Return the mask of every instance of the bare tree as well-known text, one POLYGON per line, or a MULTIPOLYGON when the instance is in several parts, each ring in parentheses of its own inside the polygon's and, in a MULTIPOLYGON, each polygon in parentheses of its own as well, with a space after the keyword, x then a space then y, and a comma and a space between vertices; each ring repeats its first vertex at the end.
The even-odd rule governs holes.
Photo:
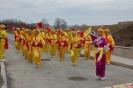
POLYGON ((41 20, 43 24, 43 27, 41 28, 47 28, 45 27, 49 26, 48 21, 46 18, 44 18, 41 20))
POLYGON ((69 28, 76 28, 81 27, 77 24, 69 26, 69 28))
POLYGON ((53 26, 55 29, 60 29, 58 28, 66 29, 68 26, 66 22, 65 21, 65 20, 58 18, 57 19, 56 17, 55 22, 53 26))
POLYGON ((82 24, 81 27, 86 27, 87 25, 86 24, 82 24))

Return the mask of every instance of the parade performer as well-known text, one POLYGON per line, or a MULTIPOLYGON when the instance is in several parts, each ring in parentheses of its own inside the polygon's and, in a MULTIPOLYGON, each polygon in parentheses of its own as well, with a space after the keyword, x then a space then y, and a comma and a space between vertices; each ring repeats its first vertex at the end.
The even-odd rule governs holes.
POLYGON ((102 37, 103 33, 103 31, 98 31, 98 36, 96 36, 94 31, 93 30, 89 30, 92 32, 90 33, 89 33, 93 41, 94 46, 95 46, 97 51, 96 54, 96 73, 95 78, 98 79, 105 80, 106 76, 105 78, 105 74, 106 64, 105 66, 106 60, 106 53, 107 53, 109 49, 107 45, 107 43, 105 39, 105 38, 102 37))
POLYGON ((3 24, 1 24, 0 27, 0 61, 5 61, 4 57, 5 49, 9 49, 8 48, 7 40, 8 36, 5 30, 5 27, 7 27, 3 24))
POLYGON ((14 28, 15 27, 10 27, 10 30, 13 32, 14 36, 15 45, 16 51, 17 49, 19 53, 20 52, 22 48, 22 44, 21 43, 22 39, 20 37, 20 29, 18 28, 17 27, 15 31, 14 28))
POLYGON ((70 46, 71 42, 71 34, 69 29, 67 27, 66 32, 66 36, 68 40, 68 46, 66 46, 66 51, 65 49, 66 53, 69 53, 70 52, 68 48, 70 46))
POLYGON ((20 42, 22 46, 22 52, 23 56, 25 56, 26 59, 26 53, 27 55, 26 48, 26 43, 25 39, 23 35, 24 32, 25 34, 25 29, 26 25, 24 25, 23 24, 22 29, 20 32, 20 37, 22 41, 20 42))
POLYGON ((68 41, 67 37, 66 37, 64 32, 59 29, 57 33, 58 37, 58 53, 60 60, 61 61, 65 59, 65 54, 66 50, 65 52, 67 45, 68 47, 68 41))
POLYGON ((34 28, 33 33, 35 33, 31 40, 32 40, 32 45, 33 53, 33 57, 34 67, 40 67, 41 63, 41 58, 42 54, 41 56, 42 50, 42 48, 45 43, 45 42, 41 36, 40 36, 39 32, 39 28, 36 29, 35 30, 34 28))
POLYGON ((42 49, 43 49, 43 50, 46 55, 49 51, 50 38, 51 29, 48 27, 44 30, 44 35, 42 35, 45 42, 45 43, 42 49))
POLYGON ((84 56, 87 60, 90 59, 91 48, 92 40, 90 35, 86 35, 88 36, 84 36, 85 43, 84 44, 84 56))
MULTIPOLYGON (((98 34, 100 32, 101 33, 102 31, 102 38, 106 37, 104 35, 104 31, 101 26, 98 28, 98 34)), ((94 45, 93 52, 94 50, 94 63, 96 63, 96 57, 97 49, 94 45)), ((93 27, 92 28, 93 30, 93 27)))
POLYGON ((77 30, 77 36, 79 40, 79 44, 80 42, 82 47, 80 49, 79 47, 78 56, 82 55, 81 54, 82 48, 84 45, 84 41, 85 43, 84 38, 84 32, 79 30, 77 30))
POLYGON ((82 43, 81 45, 80 40, 77 36, 76 31, 72 31, 72 39, 71 44, 69 48, 71 52, 71 61, 73 66, 77 66, 76 65, 78 62, 79 50, 82 46, 82 43))
POLYGON ((113 37, 109 34, 109 32, 110 34, 109 29, 105 29, 104 32, 106 41, 109 48, 109 50, 107 54, 106 55, 106 63, 109 64, 110 64, 111 60, 111 51, 112 53, 115 45, 115 43, 113 37))
POLYGON ((33 61, 32 57, 33 59, 33 55, 32 44, 32 39, 31 41, 32 37, 32 31, 28 29, 25 29, 25 33, 23 33, 23 35, 25 39, 26 50, 24 51, 27 53, 26 56, 27 62, 32 62, 33 61))
POLYGON ((57 36, 55 31, 53 30, 51 30, 50 41, 50 47, 49 45, 50 49, 51 58, 52 58, 56 56, 56 53, 58 45, 57 36))

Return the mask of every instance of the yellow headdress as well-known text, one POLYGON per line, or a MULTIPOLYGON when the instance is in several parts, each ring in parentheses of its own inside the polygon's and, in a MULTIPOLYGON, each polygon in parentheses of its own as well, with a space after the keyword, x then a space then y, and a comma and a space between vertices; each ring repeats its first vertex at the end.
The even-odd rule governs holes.
POLYGON ((40 30, 41 31, 43 31, 42 27, 40 30))
POLYGON ((65 30, 70 30, 68 28, 65 30))
POLYGON ((77 30, 77 32, 82 32, 79 30, 77 30))
POLYGON ((98 32, 104 32, 104 31, 101 27, 100 29, 99 27, 98 32))
POLYGON ((20 31, 20 28, 16 28, 17 31, 20 31))
POLYGON ((110 32, 109 29, 105 29, 104 31, 109 33, 110 32))
POLYGON ((7 27, 3 24, 1 24, 0 27, 1 29, 5 29, 3 28, 7 27))

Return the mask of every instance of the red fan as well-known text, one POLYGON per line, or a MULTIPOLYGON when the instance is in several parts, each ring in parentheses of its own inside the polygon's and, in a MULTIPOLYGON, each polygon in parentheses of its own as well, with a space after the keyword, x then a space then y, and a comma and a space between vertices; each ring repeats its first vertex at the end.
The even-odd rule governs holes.
POLYGON ((84 31, 80 32, 80 36, 83 37, 84 36, 84 32, 82 32, 84 31))
POLYGON ((49 32, 51 32, 51 31, 50 27, 48 27, 45 29, 49 32))
POLYGON ((57 34, 60 34, 61 33, 61 29, 58 29, 57 34))
POLYGON ((76 28, 72 28, 73 31, 76 31, 76 28))
POLYGON ((42 28, 42 22, 39 22, 38 24, 39 28, 42 28))
POLYGON ((14 30, 14 27, 10 26, 9 28, 10 30, 14 30))
POLYGON ((22 29, 26 28, 26 24, 23 24, 22 27, 22 29))

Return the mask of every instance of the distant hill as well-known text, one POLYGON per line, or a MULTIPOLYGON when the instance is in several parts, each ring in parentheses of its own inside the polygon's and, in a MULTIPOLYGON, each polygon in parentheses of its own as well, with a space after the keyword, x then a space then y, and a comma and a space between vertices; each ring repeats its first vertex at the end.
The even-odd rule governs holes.
MULTIPOLYGON (((105 29, 107 28, 110 29, 110 32, 115 40, 116 44, 116 46, 124 46, 133 47, 133 21, 129 21, 125 22, 119 22, 118 24, 108 25, 103 25, 102 28, 105 29)), ((85 30, 89 28, 89 26, 85 26, 87 27, 80 27, 77 29, 84 30, 85 30)), ((94 30, 97 31, 97 29, 101 26, 94 26, 94 30)))

